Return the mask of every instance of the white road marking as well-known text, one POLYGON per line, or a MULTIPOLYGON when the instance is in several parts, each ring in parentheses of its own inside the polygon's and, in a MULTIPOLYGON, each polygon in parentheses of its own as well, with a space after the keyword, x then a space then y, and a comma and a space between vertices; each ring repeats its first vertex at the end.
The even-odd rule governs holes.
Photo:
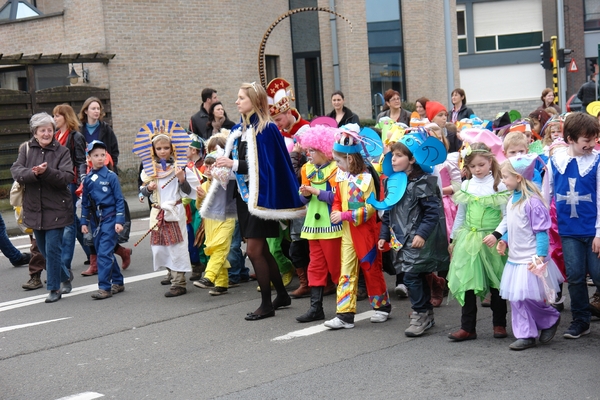
MULTIPOLYGON (((15 247, 19 250, 28 250, 31 246, 31 245, 28 240, 28 243, 20 245, 15 245, 15 247)), ((29 239, 29 235, 23 235, 19 236, 15 236, 10 238, 11 241, 15 241, 19 240, 29 239)), ((141 236, 147 232, 147 230, 142 230, 144 231, 139 231, 131 232, 130 234, 130 238, 137 236, 141 236)), ((2 256, 4 256, 3 253, 2 256)), ((143 220, 145 219, 140 219, 143 220)))
POLYGON ((12 326, 0 328, 0 333, 18 329, 44 324, 63 320, 73 318, 71 317, 66 317, 62 318, 51 320, 37 322, 12 326))
MULTIPOLYGON (((294 331, 282 336, 277 337, 272 339, 272 341, 276 341, 289 340, 296 338, 303 337, 330 330, 330 329, 324 326, 324 323, 319 325, 313 326, 300 330, 294 331)), ((375 311, 372 310, 355 315, 354 321, 357 322, 369 318, 373 315, 375 311)))
MULTIPOLYGON (((0 312, 28 306, 45 302, 47 294, 43 294, 0 303, 0 312)), ((126 284, 149 279, 165 275, 167 271, 161 270, 150 273, 131 277, 126 277, 123 282, 126 284)), ((71 293, 61 295, 65 298, 78 295, 92 292, 98 290, 97 281, 96 283, 84 286, 73 288, 71 293)))
POLYGON ((91 400, 96 399, 102 397, 104 397, 104 395, 99 393, 93 392, 85 392, 65 397, 56 400, 91 400))

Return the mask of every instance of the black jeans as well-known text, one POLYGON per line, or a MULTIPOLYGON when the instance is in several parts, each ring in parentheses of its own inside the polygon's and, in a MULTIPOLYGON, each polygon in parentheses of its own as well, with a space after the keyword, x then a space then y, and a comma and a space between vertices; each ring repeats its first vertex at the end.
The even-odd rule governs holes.
MULTIPOLYGON (((475 332, 477 317, 477 299, 473 290, 465 291, 465 303, 462 308, 461 325, 462 329, 470 333, 475 332)), ((499 326, 506 327, 507 302, 500 297, 498 289, 491 288, 490 291, 492 295, 491 298, 491 307, 493 314, 493 326, 499 326)))

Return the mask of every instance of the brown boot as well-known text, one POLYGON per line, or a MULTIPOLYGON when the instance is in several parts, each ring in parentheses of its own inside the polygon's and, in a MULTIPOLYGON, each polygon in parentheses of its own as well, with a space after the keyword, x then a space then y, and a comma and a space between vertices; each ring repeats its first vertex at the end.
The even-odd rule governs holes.
POLYGON ((122 258, 122 269, 125 270, 128 268, 131 262, 131 258, 132 250, 131 248, 126 248, 119 245, 117 245, 117 249, 113 252, 118 255, 122 258))
POLYGON ((306 268, 296 268, 296 272, 299 278, 300 286, 295 290, 289 293, 290 297, 295 298, 300 298, 308 296, 311 294, 311 290, 308 285, 308 281, 307 272, 306 268))
POLYGON ((200 263, 196 264, 192 264, 192 273, 189 279, 191 281, 198 281, 201 277, 202 279, 202 275, 206 268, 204 264, 200 263))
POLYGON ((37 273, 35 273, 31 275, 29 281, 21 286, 23 287, 21 288, 28 290, 33 290, 38 289, 43 287, 43 285, 40 278, 41 276, 41 272, 37 273))
POLYGON ((326 296, 333 294, 336 294, 337 290, 337 286, 332 282, 330 275, 328 275, 327 280, 327 285, 324 289, 324 291, 323 295, 326 296))
POLYGON ((443 293, 445 285, 445 279, 437 276, 433 273, 431 273, 426 276, 426 279, 430 287, 430 292, 431 294, 430 301, 433 307, 440 307, 443 302, 443 293))
POLYGON ((91 276, 96 275, 98 274, 97 261, 97 255, 93 254, 91 255, 90 256, 90 264, 89 268, 81 273, 82 276, 91 276))

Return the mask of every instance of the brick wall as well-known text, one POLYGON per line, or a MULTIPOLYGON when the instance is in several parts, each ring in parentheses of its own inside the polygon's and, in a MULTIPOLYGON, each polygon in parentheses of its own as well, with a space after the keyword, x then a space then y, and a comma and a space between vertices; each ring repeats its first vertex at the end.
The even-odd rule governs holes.
POLYGON ((564 7, 565 41, 565 47, 573 50, 572 56, 574 57, 579 71, 575 73, 567 72, 567 98, 576 93, 581 85, 587 81, 585 71, 586 71, 584 45, 584 19, 583 0, 564 0, 564 7))
MULTIPOLYGON (((353 30, 344 19, 337 18, 337 32, 340 73, 341 89, 345 96, 345 105, 361 118, 371 118, 370 78, 369 73, 369 61, 366 18, 366 8, 364 0, 337 0, 335 4, 335 11, 352 21, 353 30)), ((333 108, 331 104, 331 95, 335 90, 330 22, 328 13, 319 12, 319 26, 321 38, 321 45, 323 88, 323 102, 326 113, 332 112, 333 108)), ((319 0, 319 6, 329 8, 329 0, 319 0)))
POLYGON ((503 102, 468 104, 473 110, 478 117, 484 120, 493 120, 498 113, 512 110, 516 110, 520 112, 522 117, 526 117, 534 110, 541 105, 541 100, 538 99, 525 101, 517 101, 503 102))
MULTIPOLYGON (((407 85, 407 100, 413 102, 418 98, 423 96, 446 104, 449 98, 447 87, 447 80, 454 80, 454 87, 459 87, 458 41, 453 39, 453 49, 454 77, 447 77, 445 55, 444 12, 443 1, 435 0, 421 0, 419 1, 403 1, 401 5, 402 19, 402 26, 404 37, 404 57, 406 66, 405 70, 407 85)), ((451 16, 452 36, 456 38, 456 1, 451 1, 451 16)))

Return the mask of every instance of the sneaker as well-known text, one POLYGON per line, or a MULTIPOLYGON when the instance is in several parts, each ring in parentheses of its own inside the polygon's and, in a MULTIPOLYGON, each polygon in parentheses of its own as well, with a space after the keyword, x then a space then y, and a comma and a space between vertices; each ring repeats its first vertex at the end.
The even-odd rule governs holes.
POLYGON ((398 284, 395 289, 395 292, 397 296, 399 299, 406 298, 408 297, 408 290, 405 284, 398 284))
POLYGON ((92 294, 91 296, 92 298, 100 300, 112 297, 112 293, 109 291, 101 290, 101 289, 97 292, 92 294))
POLYGON ((215 286, 214 283, 205 277, 204 277, 202 278, 201 278, 197 281, 193 282, 193 285, 204 289, 209 289, 214 287, 215 286))
POLYGON ((348 323, 342 320, 338 317, 336 317, 332 319, 325 322, 324 325, 325 327, 336 330, 344 328, 345 329, 349 329, 354 328, 354 324, 352 323, 348 323))
POLYGON ((61 287, 60 292, 62 294, 67 294, 71 292, 72 290, 72 286, 71 281, 67 280, 67 281, 61 283, 61 287))
POLYGON ((389 317, 389 313, 388 312, 380 311, 376 310, 373 316, 370 317, 370 321, 373 323, 381 323, 386 322, 389 317))
POLYGON ((590 299, 589 309, 593 317, 594 316, 600 318, 600 292, 596 291, 592 296, 590 299))
POLYGON ((590 333, 589 324, 577 321, 573 321, 570 326, 564 334, 564 338, 571 339, 577 339, 581 337, 590 333))
POLYGON ((209 290, 209 294, 213 296, 217 296, 228 293, 228 288, 215 286, 217 287, 212 288, 209 290))
POLYGON ((51 291, 45 301, 45 303, 53 303, 61 299, 61 295, 62 296, 59 290, 55 290, 57 291, 51 291))
POLYGON ((123 292, 125 289, 124 285, 120 285, 114 284, 112 285, 111 286, 111 292, 113 295, 116 294, 123 292))
POLYGON ((291 283, 293 279, 294 275, 294 270, 291 270, 281 275, 284 286, 285 287, 289 286, 291 283))
POLYGON ((426 330, 431 328, 433 325, 428 312, 418 313, 413 311, 410 317, 410 325, 405 331, 405 335, 409 337, 414 337, 421 336, 426 330))
POLYGON ((560 315, 559 316, 556 322, 549 328, 541 330, 541 332, 539 338, 539 342, 542 344, 546 344, 550 342, 554 337, 555 335, 561 320, 560 315))
POLYGON ((550 304, 550 305, 558 311, 561 312, 564 310, 564 303, 565 297, 561 295, 560 298, 558 294, 557 294, 555 302, 550 304))
POLYGON ((240 285, 241 284, 231 281, 228 282, 228 287, 230 288, 239 287, 240 285))
POLYGON ((519 351, 527 349, 536 346, 536 339, 534 338, 526 338, 524 339, 518 339, 514 342, 509 345, 509 348, 512 350, 519 351))

